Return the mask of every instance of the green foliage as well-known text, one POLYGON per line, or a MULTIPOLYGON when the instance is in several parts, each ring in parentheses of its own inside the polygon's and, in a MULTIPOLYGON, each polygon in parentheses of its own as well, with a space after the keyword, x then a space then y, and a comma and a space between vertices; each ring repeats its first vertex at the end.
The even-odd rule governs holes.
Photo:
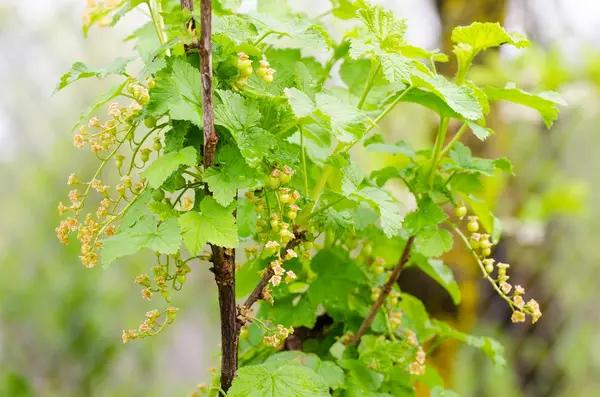
POLYGON ((305 366, 282 364, 275 362, 254 366, 250 366, 240 369, 238 376, 228 393, 228 397, 249 397, 253 396, 276 397, 320 397, 329 396, 328 388, 322 377, 309 368, 305 366))
MULTIPOLYGON (((60 241, 66 243, 71 232, 78 229, 83 264, 91 267, 100 260, 104 265, 148 247, 158 256, 152 279, 143 273, 136 278, 148 300, 158 291, 169 306, 161 312, 150 312, 144 327, 123 333, 123 341, 155 335, 174 320, 177 309, 171 306, 171 296, 184 287, 191 260, 212 261, 220 294, 222 314, 237 311, 234 324, 223 324, 223 330, 241 329, 239 371, 227 396, 329 396, 331 389, 335 396, 414 396, 415 382, 420 382, 438 396, 452 396, 427 359, 423 346, 449 337, 479 348, 496 363, 503 364, 502 349, 496 340, 464 334, 430 318, 421 301, 401 291, 392 276, 414 265, 447 290, 455 304, 460 304, 461 294, 450 267, 439 258, 454 246, 453 231, 482 270, 485 278, 514 311, 513 321, 523 321, 528 314, 535 323, 541 314, 535 301, 517 305, 503 267, 492 277, 495 265, 487 259, 501 229, 495 217, 479 203, 478 193, 486 180, 501 171, 512 175, 514 167, 506 157, 494 160, 475 157, 459 140, 468 127, 482 142, 494 132, 485 126, 491 100, 511 101, 537 110, 549 127, 556 118, 562 98, 551 92, 534 95, 513 87, 482 89, 466 79, 475 55, 503 43, 523 48, 527 41, 495 24, 475 23, 452 32, 460 71, 451 79, 436 73, 435 62, 448 62, 447 55, 413 46, 405 41, 406 22, 380 6, 361 0, 332 0, 333 16, 359 25, 336 43, 320 22, 293 11, 284 1, 259 1, 257 14, 235 14, 239 1, 214 1, 213 44, 214 130, 204 127, 202 86, 206 86, 198 66, 202 60, 190 48, 197 40, 187 26, 193 18, 199 27, 198 11, 182 10, 176 2, 146 2, 153 18, 132 35, 144 66, 137 77, 127 75, 125 58, 99 71, 78 63, 60 79, 59 89, 81 78, 123 75, 128 79, 94 104, 91 113, 118 96, 133 100, 127 108, 111 103, 107 122, 92 118, 73 138, 77 147, 89 145, 102 161, 93 179, 69 183, 85 185, 85 192, 71 191, 70 206, 59 205, 60 211, 74 214, 55 230, 60 241), (405 101, 420 105, 440 115, 440 127, 433 147, 417 151, 406 142, 386 143, 377 125, 396 106, 405 101), (401 156, 400 161, 367 175, 349 153, 357 144, 372 152, 401 156), (108 162, 114 161, 121 180, 113 185, 101 181, 108 162), (278 352, 272 348, 283 343, 295 329, 302 327, 288 342, 298 344, 303 352, 278 352), (94 215, 83 216, 89 195, 100 193, 103 200, 94 215), (464 125, 446 145, 446 135, 451 118, 464 125), (464 235, 461 222, 469 210, 459 201, 465 199, 491 237, 484 233, 476 216, 468 216, 464 235), (328 53, 328 61, 303 56, 305 47, 328 53), (328 82, 338 61, 343 87, 328 82), (386 182, 399 178, 407 192, 392 191, 386 182), (235 308, 234 286, 238 298, 250 296, 247 302, 235 308), (236 272, 228 258, 242 260, 236 272), (234 255, 242 240, 245 255, 234 255), (248 309, 260 299, 257 315, 248 309), (430 61, 430 68, 417 59, 430 61)), ((143 2, 126 1, 114 13, 113 22, 143 2)), ((224 339, 222 344, 237 347, 237 340, 224 339)), ((96 14, 109 15, 102 4, 96 14)))

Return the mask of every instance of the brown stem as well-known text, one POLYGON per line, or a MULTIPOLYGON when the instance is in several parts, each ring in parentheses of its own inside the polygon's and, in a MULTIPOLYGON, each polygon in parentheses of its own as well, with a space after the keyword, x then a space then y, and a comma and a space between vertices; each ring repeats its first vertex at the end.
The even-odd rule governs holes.
POLYGON ((212 0, 201 0, 201 28, 199 52, 200 54, 200 70, 202 77, 203 111, 204 147, 203 153, 204 159, 204 166, 206 170, 215 163, 216 146, 219 138, 216 133, 214 125, 214 116, 212 88, 212 47, 211 36, 212 0))
MULTIPOLYGON (((221 344, 222 348, 221 371, 221 388, 224 393, 229 389, 236 375, 238 364, 238 336, 236 319, 237 311, 235 296, 235 250, 222 247, 211 244, 213 270, 218 289, 221 323, 221 344)), ((203 153, 203 164, 205 169, 214 165, 218 136, 215 131, 214 122, 212 75, 212 53, 211 30, 212 6, 211 0, 201 0, 200 41, 197 45, 200 57, 200 70, 202 81, 202 95, 204 142, 203 153)), ((193 0, 180 0, 181 8, 193 11, 193 0)), ((196 42, 195 22, 192 18, 188 26, 194 36, 194 42, 196 42)), ((211 193, 207 190, 207 194, 211 193)))
POLYGON ((371 325, 377 313, 392 290, 394 284, 395 284, 404 268, 410 257, 410 253, 415 236, 411 236, 407 241, 400 259, 399 260, 390 277, 383 287, 381 292, 366 318, 365 318, 358 331, 351 340, 349 344, 358 344, 361 338, 371 325))

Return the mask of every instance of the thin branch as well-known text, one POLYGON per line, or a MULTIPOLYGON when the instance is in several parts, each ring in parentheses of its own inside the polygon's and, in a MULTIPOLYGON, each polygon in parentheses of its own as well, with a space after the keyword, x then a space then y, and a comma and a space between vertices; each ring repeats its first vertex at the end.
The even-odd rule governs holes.
POLYGON ((366 318, 365 318, 358 331, 351 340, 350 343, 354 345, 358 344, 361 338, 370 327, 377 313, 392 290, 394 284, 395 284, 404 268, 410 257, 410 253, 414 240, 415 236, 411 236, 407 241, 400 259, 399 260, 389 279, 385 284, 377 299, 366 318))
MULTIPOLYGON (((272 269, 269 267, 263 277, 248 297, 242 307, 246 310, 251 308, 257 300, 261 299, 264 289, 268 284, 271 278, 274 274, 272 269)), ((306 236, 307 231, 296 231, 296 237, 287 243, 285 250, 291 249, 292 250, 297 247, 300 243, 304 241, 306 236)))

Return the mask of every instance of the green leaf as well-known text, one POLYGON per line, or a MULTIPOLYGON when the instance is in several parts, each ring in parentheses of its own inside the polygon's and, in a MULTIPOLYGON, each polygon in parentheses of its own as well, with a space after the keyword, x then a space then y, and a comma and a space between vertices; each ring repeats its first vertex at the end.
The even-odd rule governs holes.
POLYGON ((453 29, 451 39, 455 43, 462 43, 471 46, 475 54, 483 50, 487 50, 488 48, 497 47, 503 44, 509 44, 519 48, 527 47, 530 43, 525 37, 519 34, 508 34, 502 26, 498 23, 487 22, 487 23, 475 22, 468 26, 460 26, 453 29))
POLYGON ((391 54, 385 53, 380 55, 380 61, 384 75, 389 82, 394 83, 410 83, 412 74, 417 70, 414 66, 413 60, 397 53, 391 54))
POLYGON ((101 79, 109 75, 127 75, 126 68, 129 63, 134 59, 132 58, 125 58, 119 57, 110 64, 103 68, 96 69, 92 68, 81 62, 77 62, 73 64, 70 71, 62 75, 59 83, 55 89, 54 93, 58 92, 70 84, 80 79, 94 77, 101 79))
POLYGON ((197 153, 195 148, 189 146, 175 152, 170 152, 160 157, 151 164, 143 172, 144 175, 148 180, 149 185, 154 188, 159 188, 167 178, 181 166, 183 165, 192 166, 197 163, 197 153))
POLYGON ((451 233, 449 231, 437 228, 431 228, 420 232, 415 239, 416 250, 427 257, 438 257, 451 249, 453 245, 453 241, 451 233))
POLYGON ((425 229, 435 227, 440 223, 447 219, 446 213, 436 204, 433 201, 430 197, 425 197, 419 201, 417 211, 410 213, 406 216, 404 226, 411 235, 416 234, 425 229))
POLYGON ((330 124, 333 133, 339 141, 347 143, 353 142, 361 138, 366 131, 366 127, 364 123, 368 118, 364 113, 354 106, 343 102, 334 95, 321 93, 316 95, 316 102, 318 110, 330 124))
POLYGON ((179 222, 183 232, 183 239, 187 249, 193 255, 197 255, 206 244, 208 243, 228 248, 235 248, 238 244, 238 234, 235 219, 229 209, 222 207, 212 196, 205 196, 200 204, 200 212, 190 211, 183 214, 179 217, 179 222))
POLYGON ((148 112, 153 115, 161 115, 169 111, 171 119, 180 120, 187 120, 202 128, 202 108, 201 79, 199 70, 184 60, 177 58, 173 63, 172 72, 169 78, 159 80, 155 88, 151 89, 150 94, 150 102, 148 105, 148 112))
POLYGON ((111 100, 119 96, 122 91, 125 87, 128 81, 124 81, 124 82, 120 84, 115 86, 105 93, 99 97, 97 101, 92 104, 81 113, 79 121, 73 128, 73 130, 79 127, 82 123, 86 124, 91 115, 101 107, 111 100))
POLYGON ((412 77, 412 81, 414 86, 428 90, 440 98, 454 111, 465 119, 470 120, 480 120, 483 116, 482 109, 476 96, 472 89, 466 86, 459 86, 449 81, 444 77, 440 75, 431 76, 422 72, 416 72, 412 77))
POLYGON ((181 243, 181 232, 176 219, 168 219, 157 226, 156 219, 152 216, 144 216, 133 226, 105 240, 102 246, 102 260, 103 264, 107 265, 113 262, 117 259, 123 256, 135 253, 143 248, 149 248, 156 252, 167 254, 173 254, 177 252, 181 243))
POLYGON ((322 377, 329 387, 334 390, 344 386, 344 373, 342 369, 334 363, 330 361, 322 361, 316 354, 309 354, 298 351, 283 351, 275 354, 269 357, 265 362, 266 363, 276 362, 282 364, 281 363, 306 366, 322 377))
POLYGON ((207 169, 203 175, 203 181, 207 183, 211 192, 218 203, 226 208, 234 199, 238 189, 249 189, 254 190, 261 187, 261 181, 265 177, 261 177, 256 169, 249 168, 237 148, 231 144, 220 148, 217 154, 217 166, 213 166, 207 169))
POLYGON ((455 305, 460 304, 461 298, 461 291, 456 281, 455 281, 453 273, 450 267, 444 264, 442 260, 425 258, 424 260, 416 260, 415 262, 418 267, 430 277, 443 286, 450 295, 455 305))
POLYGON ((551 91, 546 91, 539 94, 532 94, 516 88, 514 84, 508 84, 505 88, 486 87, 485 92, 490 100, 502 100, 515 103, 529 107, 538 111, 543 118, 547 128, 550 128, 558 116, 559 110, 557 105, 567 105, 563 98, 558 93, 551 91))
POLYGON ((294 41, 297 47, 304 48, 312 48, 320 50, 329 50, 331 40, 327 32, 318 25, 313 24, 311 20, 292 15, 281 15, 277 16, 261 14, 254 14, 252 18, 256 27, 259 29, 260 33, 264 33, 271 32, 277 35, 287 36, 294 41))
MULTIPOLYGON (((284 297, 277 297, 273 305, 266 303, 261 305, 259 316, 267 319, 277 324, 284 324, 295 328, 302 327, 306 327, 311 328, 315 326, 317 318, 318 304, 312 301, 305 295, 291 295, 284 297)), ((256 277, 256 281, 254 281, 248 293, 255 287, 261 277, 256 277)), ((245 269, 243 265, 241 269, 245 269)), ((238 273, 236 271, 236 278, 238 273)))
POLYGON ((167 219, 174 218, 179 218, 179 211, 173 209, 171 205, 161 202, 151 201, 153 202, 148 203, 148 207, 150 211, 158 216, 159 220, 163 221, 167 219))
POLYGON ((286 96, 294 114, 298 118, 302 118, 306 117, 311 116, 316 109, 314 102, 303 92, 295 88, 286 88, 284 92, 286 96))
POLYGON ((234 380, 232 385, 227 394, 230 397, 330 397, 328 386, 323 378, 307 367, 274 362, 259 365, 243 367, 238 372, 238 376, 234 380))
POLYGON ((128 228, 137 222, 141 217, 147 213, 146 209, 148 203, 151 199, 152 195, 151 189, 147 189, 135 198, 133 202, 131 202, 124 214, 120 225, 118 230, 122 230, 128 228))
POLYGON ((504 355, 504 347, 495 339, 487 337, 480 337, 466 334, 455 329, 443 322, 436 320, 432 320, 432 324, 436 329, 436 333, 443 338, 453 338, 469 345, 481 349, 493 362, 493 363, 500 367, 504 367, 506 363, 504 355))
POLYGON ((347 20, 352 19, 356 17, 357 10, 361 8, 362 4, 359 4, 359 1, 355 0, 330 0, 332 4, 333 14, 336 17, 340 19, 347 20))
POLYGON ((459 142, 456 142, 450 151, 450 157, 454 162, 454 166, 450 165, 447 169, 470 173, 477 173, 492 176, 494 175, 495 166, 493 161, 486 159, 474 157, 471 156, 471 150, 463 144, 459 142))
POLYGON ((401 203, 394 201, 390 195, 384 190, 374 187, 366 187, 352 194, 353 197, 358 197, 363 200, 365 200, 378 211, 381 221, 381 226, 386 236, 390 238, 399 234, 402 227, 402 223, 407 212, 406 207, 401 203))
POLYGON ((371 34, 375 36, 379 42, 382 50, 389 52, 398 52, 404 44, 404 37, 407 27, 404 19, 397 19, 392 11, 387 11, 381 6, 363 2, 363 7, 357 11, 358 17, 365 25, 371 34))
POLYGON ((316 305, 322 305, 327 309, 348 311, 348 302, 350 297, 358 286, 367 284, 366 277, 360 268, 348 255, 348 254, 340 249, 327 249, 319 251, 312 259, 311 264, 312 270, 319 275, 315 281, 311 283, 307 295, 309 300, 316 305))
POLYGON ((502 170, 508 174, 514 175, 514 173, 513 166, 511 162, 508 158, 503 157, 492 161, 496 169, 502 170))
POLYGON ((250 99, 245 99, 237 93, 229 91, 216 90, 220 98, 220 103, 215 106, 215 124, 221 125, 229 130, 236 142, 241 153, 251 167, 256 168, 267 154, 268 150, 274 146, 274 140, 271 134, 258 126, 258 124, 262 117, 256 102, 250 99))
POLYGON ((469 127, 475 136, 482 141, 485 141, 489 136, 494 134, 494 131, 490 129, 480 125, 476 122, 468 120, 467 123, 469 127))
POLYGON ((402 46, 401 51, 402 55, 409 58, 415 58, 427 60, 431 59, 436 62, 440 62, 442 63, 450 61, 446 54, 440 52, 440 49, 436 49, 429 51, 422 48, 410 45, 406 45, 402 46))
POLYGON ((403 140, 399 140, 395 145, 388 144, 378 143, 371 144, 366 147, 368 152, 388 153, 393 155, 402 154, 410 158, 414 158, 416 155, 414 148, 410 144, 403 140))

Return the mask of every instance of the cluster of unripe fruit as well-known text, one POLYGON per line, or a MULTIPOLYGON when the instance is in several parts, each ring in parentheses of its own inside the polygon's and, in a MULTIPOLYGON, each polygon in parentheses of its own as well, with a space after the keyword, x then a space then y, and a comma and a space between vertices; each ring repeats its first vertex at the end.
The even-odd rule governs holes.
MULTIPOLYGON (((236 62, 236 66, 240 73, 241 80, 245 80, 253 74, 254 70, 252 66, 253 61, 249 59, 248 55, 243 52, 237 54, 238 58, 236 62)), ((268 84, 272 83, 274 77, 273 76, 276 71, 275 69, 271 68, 269 62, 264 59, 259 62, 259 67, 257 71, 257 75, 261 78, 268 84)))
MULTIPOLYGON (((480 228, 479 221, 477 216, 468 216, 467 229, 470 234, 469 241, 470 246, 474 251, 479 253, 482 258, 490 257, 493 245, 490 239, 491 235, 483 233, 478 233, 480 228)), ((455 214, 461 221, 467 214, 467 208, 462 204, 455 208, 455 214)))
POLYGON ((136 277, 135 282, 141 286, 146 287, 142 291, 142 296, 149 301, 152 297, 154 292, 159 292, 165 301, 169 302, 170 301, 168 281, 173 281, 172 286, 174 289, 179 290, 187 280, 187 275, 192 269, 184 262, 176 258, 176 267, 175 274, 169 274, 167 264, 158 264, 153 267, 154 279, 155 288, 152 288, 152 283, 149 277, 144 274, 136 277), (178 287, 175 281, 176 281, 179 285, 178 287))

